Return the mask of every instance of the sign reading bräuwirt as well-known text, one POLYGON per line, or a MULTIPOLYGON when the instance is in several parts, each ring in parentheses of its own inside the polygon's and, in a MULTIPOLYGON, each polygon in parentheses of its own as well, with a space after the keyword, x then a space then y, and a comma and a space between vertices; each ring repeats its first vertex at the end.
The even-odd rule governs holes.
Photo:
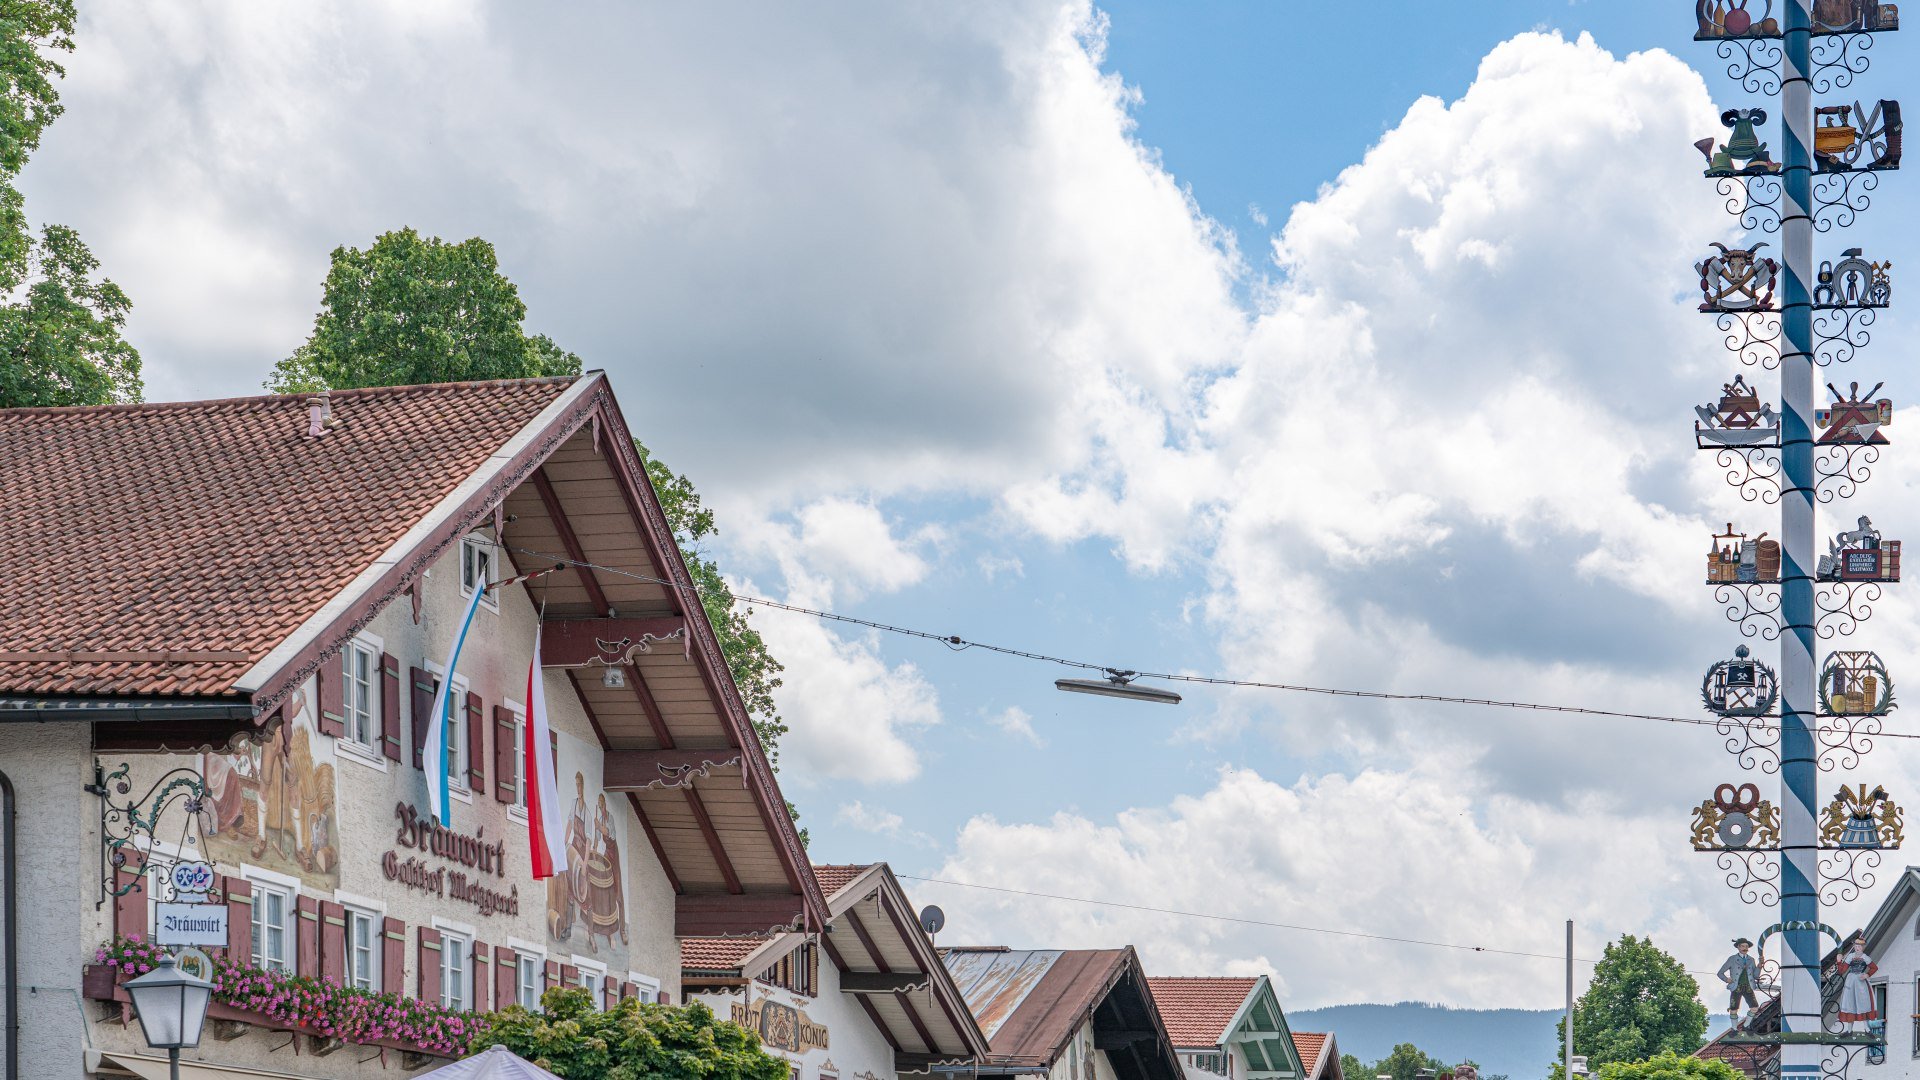
POLYGON ((155 904, 154 944, 170 946, 226 946, 228 942, 228 906, 223 904, 187 903, 163 903, 155 904))

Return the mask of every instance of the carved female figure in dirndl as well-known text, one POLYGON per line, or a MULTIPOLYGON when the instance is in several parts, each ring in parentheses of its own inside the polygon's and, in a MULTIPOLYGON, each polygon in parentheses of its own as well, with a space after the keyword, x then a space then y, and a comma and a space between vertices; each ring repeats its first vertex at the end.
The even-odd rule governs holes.
POLYGON ((1878 1018, 1871 985, 1867 979, 1877 972, 1877 966, 1866 956, 1862 940, 1856 939, 1843 959, 1843 981, 1838 1007, 1837 1019, 1850 1031, 1861 1030, 1855 1025, 1865 1025, 1878 1018))

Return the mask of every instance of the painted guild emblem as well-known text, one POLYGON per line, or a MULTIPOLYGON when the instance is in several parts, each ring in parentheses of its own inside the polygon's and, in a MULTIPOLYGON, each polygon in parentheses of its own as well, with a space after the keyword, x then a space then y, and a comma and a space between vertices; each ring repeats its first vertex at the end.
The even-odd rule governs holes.
POLYGON ((1709 669, 1702 686, 1703 703, 1708 710, 1724 717, 1757 717, 1767 715, 1778 699, 1779 686, 1776 674, 1768 665, 1752 658, 1750 651, 1744 644, 1736 648, 1734 658, 1717 662, 1709 669))
POLYGON ((1901 542, 1897 540, 1884 540, 1867 515, 1859 517, 1857 528, 1840 533, 1830 541, 1829 553, 1820 557, 1817 572, 1818 579, 1824 581, 1860 581, 1899 582, 1901 542))
POLYGON ((1722 783, 1712 797, 1693 810, 1692 842, 1696 851, 1766 849, 1777 848, 1779 843, 1779 818, 1777 810, 1771 802, 1761 799, 1758 787, 1752 783, 1734 784, 1722 783))
POLYGON ((1827 387, 1834 399, 1829 408, 1815 410, 1815 423, 1823 431, 1817 442, 1828 445, 1885 445, 1890 440, 1880 431, 1893 421, 1893 404, 1889 398, 1872 398, 1885 383, 1877 384, 1863 395, 1859 392, 1859 382, 1853 382, 1847 395, 1843 395, 1830 383, 1827 387))
POLYGON ((1694 144, 1707 159, 1706 176, 1723 177, 1741 175, 1770 175, 1778 172, 1782 166, 1772 160, 1766 143, 1758 137, 1758 128, 1768 122, 1765 110, 1756 109, 1729 109, 1722 113, 1721 121, 1730 131, 1727 141, 1716 146, 1713 137, 1702 139, 1694 144))
POLYGON ((1724 532, 1714 534, 1708 555, 1707 580, 1708 584, 1739 583, 1776 583, 1780 581, 1781 549, 1778 542, 1766 539, 1765 532, 1753 538, 1735 531, 1729 523, 1724 532))
POLYGON ((1772 310, 1778 265, 1775 259, 1761 257, 1758 253, 1766 244, 1761 242, 1748 249, 1733 248, 1716 242, 1711 245, 1719 251, 1695 265, 1703 295, 1699 310, 1706 312, 1740 312, 1772 310))
POLYGON ((1870 262, 1863 257, 1863 248, 1845 249, 1839 263, 1823 262, 1817 273, 1813 299, 1815 308, 1887 307, 1890 303, 1890 280, 1887 272, 1892 262, 1870 262))
POLYGON ((1815 108, 1814 152, 1816 165, 1821 172, 1898 169, 1902 148, 1902 124, 1899 102, 1882 99, 1870 113, 1860 103, 1815 108))
POLYGON ((1756 390, 1745 382, 1744 375, 1737 375, 1732 382, 1724 384, 1718 402, 1695 407, 1697 445, 1703 448, 1738 447, 1774 447, 1779 445, 1782 421, 1769 404, 1761 401, 1756 390))
POLYGON ((1696 0, 1697 31, 1696 41, 1732 37, 1775 37, 1780 35, 1780 24, 1773 14, 1773 0, 1696 0))
POLYGON ((1903 812, 1892 800, 1884 788, 1877 786, 1870 792, 1863 783, 1850 787, 1843 785, 1825 810, 1820 828, 1820 836, 1825 846, 1832 848, 1885 850, 1898 849, 1903 839, 1903 812))
POLYGON ((1813 0, 1812 17, 1816 30, 1831 32, 1854 31, 1889 31, 1898 29, 1898 4, 1876 2, 1876 0, 1813 0))
POLYGON ((1885 716, 1895 707, 1890 677, 1884 664, 1875 653, 1868 651, 1836 651, 1826 658, 1820 677, 1818 695, 1822 710, 1829 716, 1885 716))

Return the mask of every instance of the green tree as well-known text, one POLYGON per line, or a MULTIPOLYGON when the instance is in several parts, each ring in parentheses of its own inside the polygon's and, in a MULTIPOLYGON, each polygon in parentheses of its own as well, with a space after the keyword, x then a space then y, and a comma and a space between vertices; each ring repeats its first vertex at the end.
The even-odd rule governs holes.
POLYGON ((72 51, 75 10, 73 0, 0 0, 0 294, 8 298, 0 306, 0 407, 81 405, 139 401, 142 390, 139 353, 121 337, 130 301, 113 281, 95 278, 98 262, 74 229, 47 225, 36 239, 29 228, 23 198, 14 182, 46 129, 62 112, 54 81, 65 74, 54 55, 72 51))
MULTIPOLYGON (((1641 1062, 1667 1053, 1689 1055, 1703 1045, 1707 1022, 1707 1009, 1698 999, 1699 985, 1676 958, 1659 949, 1648 939, 1627 935, 1607 946, 1585 993, 1574 1003, 1574 1053, 1584 1055, 1593 1069, 1616 1063, 1641 1062)), ((1552 1080, 1561 1080, 1562 1066, 1556 1061, 1552 1067, 1552 1080)), ((1557 1025, 1560 1041, 1565 1039, 1565 1019, 1557 1025)))
POLYGON ((1393 1048, 1389 1055, 1381 1060, 1366 1074, 1367 1078, 1389 1075, 1396 1080, 1412 1080, 1421 1069, 1430 1069, 1437 1073, 1447 1068, 1446 1064, 1409 1043, 1400 1043, 1393 1048))
POLYGON ((1374 1074, 1369 1070, 1368 1066, 1355 1056, 1349 1053, 1342 1053, 1341 1058, 1341 1074, 1345 1080, 1372 1080, 1374 1074))
POLYGON ((1745 1080, 1744 1074, 1723 1061, 1702 1059, 1690 1055, 1668 1051, 1647 1059, 1634 1062, 1614 1062, 1601 1067, 1598 1074, 1599 1080, 1745 1080))
POLYGON ((717 1019, 711 1009, 698 1002, 676 1007, 625 999, 610 1011, 597 1009, 588 990, 551 988, 542 997, 542 1011, 534 1014, 517 1005, 493 1015, 490 1028, 474 1039, 468 1054, 482 1053, 497 1044, 567 1080, 788 1080, 789 1064, 764 1050, 757 1035, 733 1023, 717 1019))
POLYGON ((282 394, 346 388, 579 374, 581 361, 542 335, 529 335, 521 328, 527 312, 514 284, 500 273, 493 245, 477 237, 455 244, 405 228, 381 235, 365 250, 341 246, 332 253, 321 306, 310 338, 277 366, 264 385, 282 394))

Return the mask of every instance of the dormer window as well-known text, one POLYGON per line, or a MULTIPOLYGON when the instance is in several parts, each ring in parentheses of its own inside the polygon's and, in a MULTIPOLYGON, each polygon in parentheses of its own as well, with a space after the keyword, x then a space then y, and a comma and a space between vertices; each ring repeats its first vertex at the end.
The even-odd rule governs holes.
MULTIPOLYGON (((499 557, 497 546, 489 539, 478 535, 471 535, 463 539, 461 547, 461 593, 463 597, 470 597, 476 588, 483 588, 499 579, 498 567, 499 557)), ((490 592, 482 597, 481 605, 497 612, 499 606, 497 594, 490 592)))

